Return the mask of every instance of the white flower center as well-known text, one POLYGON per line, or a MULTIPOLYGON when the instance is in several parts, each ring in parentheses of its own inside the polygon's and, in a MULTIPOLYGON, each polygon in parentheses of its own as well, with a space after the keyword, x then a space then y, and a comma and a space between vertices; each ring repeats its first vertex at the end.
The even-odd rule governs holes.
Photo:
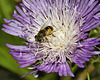
POLYGON ((73 53, 73 50, 77 44, 77 40, 78 42, 77 38, 79 30, 79 26, 81 26, 81 21, 82 21, 81 19, 79 24, 78 22, 77 24, 76 19, 78 13, 76 13, 75 9, 71 11, 67 11, 63 10, 63 13, 61 13, 60 17, 58 13, 57 15, 56 9, 53 9, 52 12, 52 14, 55 14, 51 16, 53 17, 44 25, 48 25, 48 24, 54 28, 53 32, 51 33, 54 35, 49 35, 45 37, 48 39, 48 44, 43 43, 43 45, 44 45, 50 48, 55 51, 56 50, 59 52, 55 54, 57 54, 58 55, 60 51, 61 49, 63 53, 66 52, 68 52, 68 54, 71 53, 73 53), (60 19, 58 18, 59 16, 60 18, 60 19))

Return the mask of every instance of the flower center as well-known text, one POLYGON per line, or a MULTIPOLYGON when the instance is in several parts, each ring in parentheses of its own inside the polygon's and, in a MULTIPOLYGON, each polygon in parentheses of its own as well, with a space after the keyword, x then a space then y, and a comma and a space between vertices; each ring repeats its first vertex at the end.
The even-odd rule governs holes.
POLYGON ((42 43, 52 49, 52 50, 62 50, 64 52, 64 51, 72 52, 73 49, 74 49, 74 46, 76 46, 77 43, 76 43, 77 40, 76 39, 75 37, 77 36, 77 31, 76 30, 72 30, 70 28, 69 29, 66 26, 62 25, 61 27, 55 28, 54 29, 52 33, 53 35, 49 35, 45 37, 47 38, 48 41, 48 44, 42 43), (54 35, 54 36, 53 36, 54 35))

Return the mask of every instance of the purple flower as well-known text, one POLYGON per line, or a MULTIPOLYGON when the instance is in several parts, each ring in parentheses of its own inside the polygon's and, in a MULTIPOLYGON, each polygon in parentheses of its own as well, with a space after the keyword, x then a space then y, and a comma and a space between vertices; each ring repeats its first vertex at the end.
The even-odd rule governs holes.
POLYGON ((87 59, 93 55, 95 55, 100 54, 100 51, 92 51, 96 48, 93 46, 99 45, 100 43, 100 38, 87 38, 89 34, 89 31, 99 26, 100 24, 100 15, 99 10, 100 12, 100 7, 99 0, 51 0, 23 0, 23 3, 21 3, 22 9, 20 9, 17 5, 16 7, 17 11, 21 14, 19 15, 15 10, 13 15, 12 16, 16 19, 12 19, 10 20, 4 19, 5 21, 8 25, 2 25, 6 28, 1 29, 4 31, 9 34, 16 36, 18 36, 26 40, 26 46, 18 46, 7 44, 6 45, 11 49, 10 53, 14 58, 15 59, 19 61, 18 64, 22 64, 18 67, 21 68, 25 67, 29 69, 36 69, 32 72, 26 73, 27 74, 32 74, 36 77, 37 77, 36 73, 38 72, 36 71, 44 71, 48 73, 51 73, 58 72, 60 77, 61 75, 67 76, 68 74, 73 77, 74 77, 73 73, 71 71, 67 62, 68 58, 72 63, 76 63, 79 67, 84 68, 84 63, 90 59, 87 59), (54 29, 52 31, 49 27, 49 29, 44 29, 48 26, 50 26, 54 29), (39 36, 38 36, 39 34, 45 34, 45 36, 39 36), (40 37, 41 37, 42 42, 39 41, 40 37), (36 37, 37 35, 38 39, 36 42, 36 37), (42 29, 44 33, 40 32, 42 29))

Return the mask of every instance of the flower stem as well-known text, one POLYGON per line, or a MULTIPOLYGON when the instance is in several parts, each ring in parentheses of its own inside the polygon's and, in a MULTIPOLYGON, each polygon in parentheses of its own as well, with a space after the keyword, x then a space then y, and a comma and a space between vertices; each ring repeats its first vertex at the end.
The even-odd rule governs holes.
POLYGON ((78 67, 75 63, 75 65, 72 69, 73 74, 77 69, 78 67))
POLYGON ((88 70, 86 63, 85 65, 87 73, 87 79, 90 80, 90 78, 88 70))

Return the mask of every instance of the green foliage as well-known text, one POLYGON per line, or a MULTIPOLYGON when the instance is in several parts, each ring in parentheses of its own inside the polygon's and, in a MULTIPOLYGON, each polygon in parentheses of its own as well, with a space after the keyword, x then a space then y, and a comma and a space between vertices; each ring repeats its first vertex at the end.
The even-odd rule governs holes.
POLYGON ((93 63, 93 64, 96 69, 96 70, 100 72, 100 61, 97 61, 93 63))
POLYGON ((100 37, 100 26, 90 31, 90 35, 89 36, 90 38, 93 37, 97 38, 100 37))
POLYGON ((100 80, 100 76, 98 77, 96 77, 90 80, 100 80))
POLYGON ((100 72, 100 56, 98 55, 96 56, 92 56, 94 57, 90 59, 90 61, 98 72, 100 72))

